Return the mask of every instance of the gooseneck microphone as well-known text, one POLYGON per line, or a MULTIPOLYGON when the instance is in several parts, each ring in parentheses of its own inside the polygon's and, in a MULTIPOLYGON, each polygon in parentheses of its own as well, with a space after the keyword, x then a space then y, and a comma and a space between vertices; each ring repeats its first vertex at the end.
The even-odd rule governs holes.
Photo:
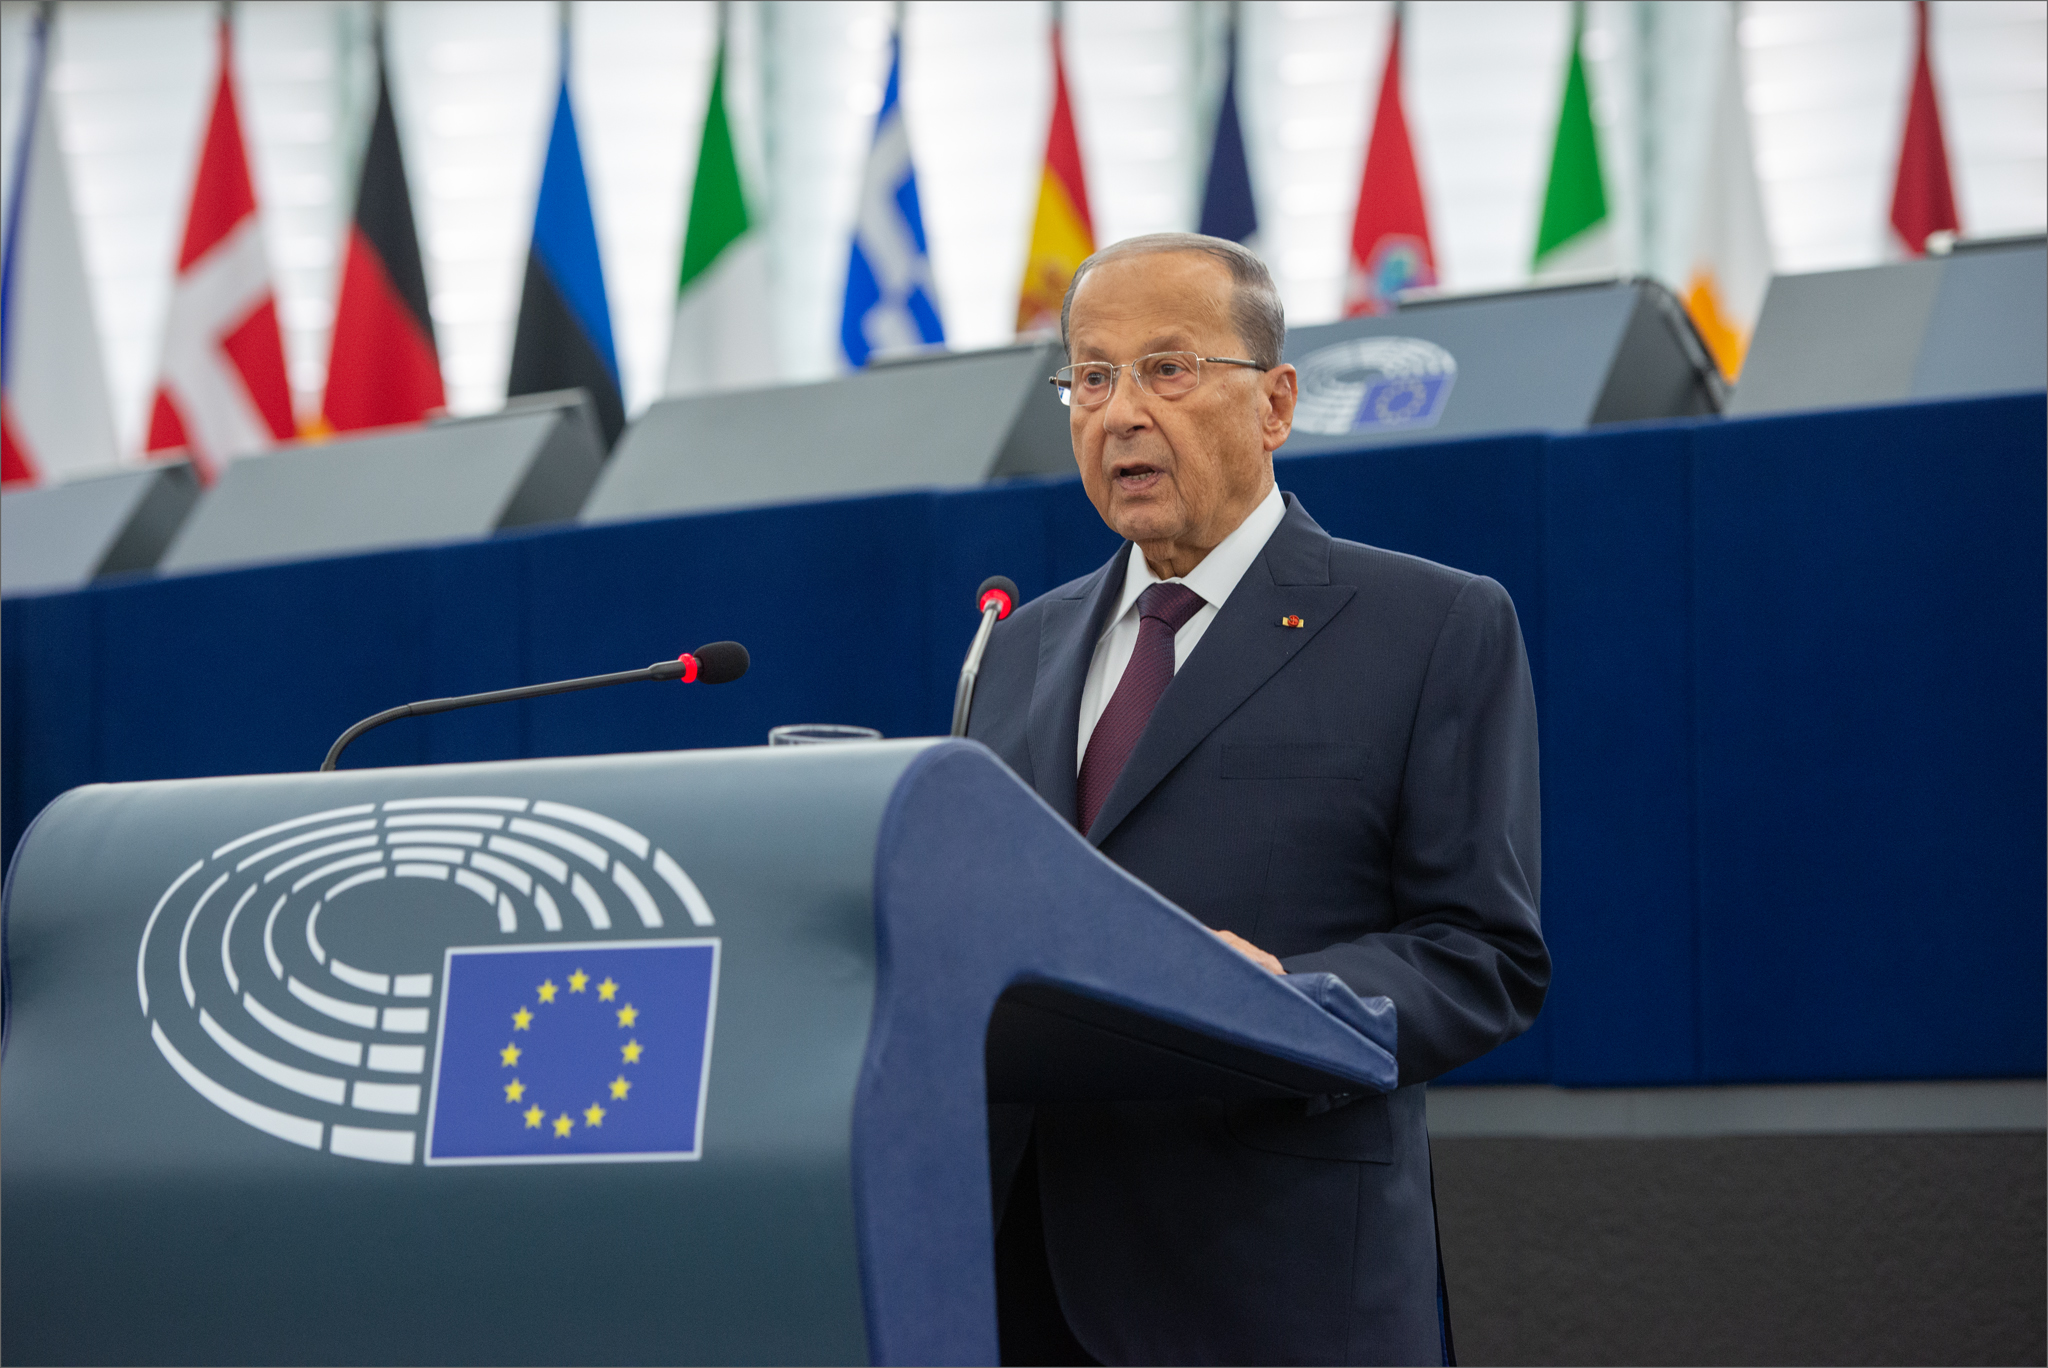
POLYGON ((320 768, 322 772, 335 770, 343 750, 357 738, 380 725, 403 717, 427 715, 487 704, 532 698, 647 680, 672 680, 718 684, 738 679, 748 671, 751 659, 745 647, 737 642, 723 641, 700 646, 696 651, 638 669, 474 694, 413 702, 368 717, 350 727, 334 742, 320 768))
POLYGON ((1007 617, 1015 609, 1018 593, 1015 584, 1007 577, 996 575, 985 580, 977 591, 976 601, 983 618, 964 662, 957 685, 951 732, 952 736, 966 736, 972 704, 972 697, 981 661, 996 621, 1007 617))

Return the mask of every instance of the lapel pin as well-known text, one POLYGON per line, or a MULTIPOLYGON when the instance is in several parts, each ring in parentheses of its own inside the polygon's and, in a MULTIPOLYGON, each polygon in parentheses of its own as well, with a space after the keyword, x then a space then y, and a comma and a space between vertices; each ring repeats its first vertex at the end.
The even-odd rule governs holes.
POLYGON ((1294 628, 1298 629, 1304 627, 1304 619, 1298 615, 1290 614, 1280 619, 1280 625, 1287 628, 1294 628))

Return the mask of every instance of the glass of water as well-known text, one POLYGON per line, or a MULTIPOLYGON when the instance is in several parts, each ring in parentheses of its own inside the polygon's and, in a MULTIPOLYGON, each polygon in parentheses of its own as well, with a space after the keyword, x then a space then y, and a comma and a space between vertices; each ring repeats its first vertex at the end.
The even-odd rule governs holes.
POLYGON ((867 727, 841 724, 789 724, 772 728, 768 735, 768 745, 773 746, 791 746, 829 744, 839 742, 877 740, 883 739, 883 735, 879 730, 867 727))

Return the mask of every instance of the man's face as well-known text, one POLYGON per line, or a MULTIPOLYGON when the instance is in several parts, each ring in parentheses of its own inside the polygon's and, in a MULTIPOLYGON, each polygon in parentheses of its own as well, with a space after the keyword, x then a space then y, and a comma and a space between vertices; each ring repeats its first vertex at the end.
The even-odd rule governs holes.
MULTIPOLYGON (((1127 370, 1120 374, 1110 399, 1099 407, 1070 409, 1071 436, 1079 470, 1090 499, 1109 527, 1138 544, 1156 571, 1186 574, 1256 506, 1272 485, 1270 453, 1289 435, 1295 395, 1295 370, 1284 365, 1268 372, 1214 364, 1202 366, 1200 385, 1178 398, 1163 398, 1141 391, 1127 370)), ((1161 351, 1190 351, 1199 356, 1246 357, 1245 344, 1230 320, 1233 282, 1226 264, 1201 252, 1163 252, 1111 259, 1088 272, 1077 291, 1069 313, 1070 361, 1123 363, 1161 351)))

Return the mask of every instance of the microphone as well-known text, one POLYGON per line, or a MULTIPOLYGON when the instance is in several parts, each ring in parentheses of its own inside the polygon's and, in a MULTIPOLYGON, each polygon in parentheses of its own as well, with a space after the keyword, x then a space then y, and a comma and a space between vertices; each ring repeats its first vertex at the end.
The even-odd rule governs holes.
POLYGON ((953 714, 951 736, 966 736, 972 704, 972 697, 981 661, 996 621, 1007 617, 1015 609, 1018 593, 1015 584, 1007 577, 996 575, 985 580, 977 591, 976 600, 983 619, 968 652, 959 677, 953 714))
POLYGON ((335 770, 343 750, 361 735, 387 722, 410 716, 421 716, 486 704, 532 698, 646 680, 678 680, 684 683, 720 684, 741 678, 749 670, 750 658, 746 647, 734 641, 722 641, 704 645, 673 660, 658 662, 640 669, 411 703, 383 711, 354 724, 334 742, 320 768, 322 772, 335 770))

